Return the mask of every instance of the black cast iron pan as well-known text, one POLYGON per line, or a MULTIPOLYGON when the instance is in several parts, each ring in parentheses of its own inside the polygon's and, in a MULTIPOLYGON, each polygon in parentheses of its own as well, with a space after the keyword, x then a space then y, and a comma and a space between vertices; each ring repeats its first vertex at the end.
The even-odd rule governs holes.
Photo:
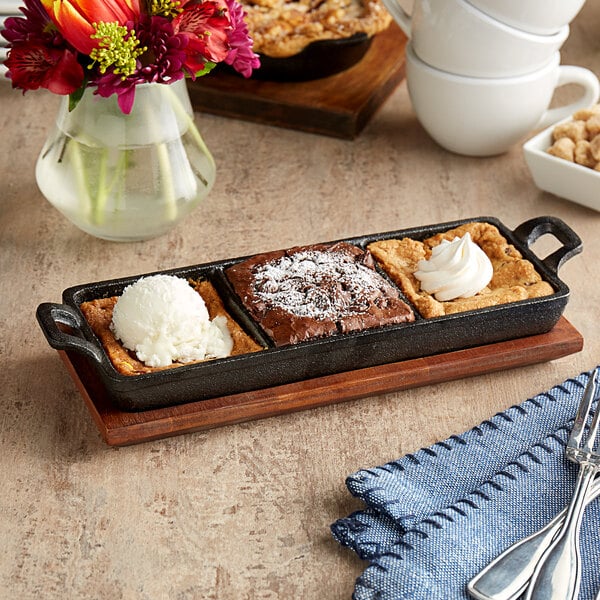
POLYGON ((296 82, 314 80, 330 76, 346 70, 358 63, 364 56, 370 47, 373 38, 364 33, 358 33, 347 38, 315 41, 309 44, 299 53, 288 57, 281 58, 260 54, 261 66, 253 72, 252 77, 254 79, 283 82, 296 82))
POLYGON ((554 290, 553 295, 429 319, 417 317, 414 323, 392 325, 357 333, 352 333, 276 348, 239 303, 224 274, 224 269, 245 257, 186 267, 160 272, 187 278, 207 278, 215 285, 231 315, 266 349, 259 352, 209 361, 136 376, 124 376, 117 372, 78 308, 85 301, 119 294, 142 275, 75 286, 63 291, 63 304, 43 303, 37 308, 37 320, 51 347, 83 355, 110 398, 122 410, 136 411, 162 407, 265 388, 322 376, 548 332, 561 316, 568 301, 570 291, 558 276, 558 270, 565 261, 582 251, 581 239, 560 219, 548 216, 529 220, 512 231, 495 218, 483 217, 364 236, 343 240, 364 248, 373 241, 389 238, 408 237, 421 240, 471 221, 491 222, 530 261, 554 290), (531 245, 543 234, 552 234, 562 245, 548 257, 541 259, 531 250, 531 245))

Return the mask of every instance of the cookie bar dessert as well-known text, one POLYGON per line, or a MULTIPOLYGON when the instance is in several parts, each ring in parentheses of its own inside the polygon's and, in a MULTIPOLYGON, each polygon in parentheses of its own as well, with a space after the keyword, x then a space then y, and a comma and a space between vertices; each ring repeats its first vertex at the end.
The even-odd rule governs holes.
POLYGON ((257 255, 227 268, 225 273, 244 306, 272 339, 277 347, 342 333, 360 331, 394 323, 414 321, 413 310, 401 299, 398 289, 377 272, 370 254, 349 243, 342 242, 299 247, 257 255))
POLYGON ((358 33, 364 33, 371 36, 384 30, 390 25, 392 18, 380 0, 241 0, 247 13, 246 20, 255 52, 274 58, 285 58, 299 53, 309 44, 316 41, 348 38, 358 33))
POLYGON ((373 255, 380 266, 401 289, 408 300, 414 304, 422 316, 429 318, 552 294, 554 290, 550 284, 544 281, 531 262, 523 258, 520 252, 503 237, 495 226, 482 222, 471 222, 421 241, 409 238, 381 240, 368 245, 368 249, 373 255), (424 290, 421 280, 415 275, 423 276, 419 271, 423 265, 423 261, 427 261, 432 257, 433 249, 445 242, 451 242, 457 238, 463 238, 468 233, 471 239, 488 257, 492 267, 491 280, 480 290, 466 297, 458 297, 447 300, 436 299, 435 294, 424 290))
MULTIPOLYGON (((134 351, 127 349, 122 341, 117 336, 113 322, 114 310, 120 297, 114 296, 85 302, 80 305, 80 309, 93 331, 100 340, 110 360, 118 372, 124 375, 136 375, 168 369, 201 361, 173 362, 164 366, 151 366, 140 360, 134 351)), ((222 319, 228 333, 230 350, 229 355, 235 355, 258 351, 263 348, 254 341, 228 313, 217 291, 209 281, 189 281, 193 289, 203 300, 211 320, 222 319)), ((139 326, 134 316, 131 320, 130 326, 134 327, 139 326)), ((159 330, 160 324, 156 324, 159 330)))

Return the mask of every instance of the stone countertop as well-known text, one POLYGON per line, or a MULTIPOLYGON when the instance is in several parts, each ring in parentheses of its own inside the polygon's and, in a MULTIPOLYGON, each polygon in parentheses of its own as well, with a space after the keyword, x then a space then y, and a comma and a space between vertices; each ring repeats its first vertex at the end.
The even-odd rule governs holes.
MULTIPOLYGON (((195 119, 218 165, 217 183, 205 203, 168 235, 143 243, 115 244, 93 238, 72 227, 37 191, 33 167, 55 113, 59 100, 47 92, 20 93, 0 84, 0 128, 4 148, 0 156, 0 272, 2 283, 0 354, 0 468, 4 480, 0 496, 0 537, 3 549, 0 565, 0 596, 17 599, 263 599, 296 598, 330 600, 351 597, 354 581, 366 564, 332 540, 328 525, 362 506, 345 490, 344 477, 360 468, 377 465, 470 428, 491 415, 600 363, 599 213, 539 191, 528 173, 520 145, 495 158, 476 159, 453 155, 438 147, 418 125, 403 82, 354 142, 201 114, 195 119), (559 274, 573 292, 564 316, 585 336, 584 351, 550 362, 122 448, 111 448, 103 442, 79 394, 56 353, 47 344, 34 318, 39 302, 60 302, 62 290, 72 285, 205 262, 284 247, 484 215, 495 216, 511 228, 532 217, 549 214, 562 218, 583 238, 585 252, 565 264, 559 274)), ((600 74, 600 4, 589 1, 575 20, 561 62, 585 66, 600 74)), ((544 238, 534 248, 542 255, 553 248, 544 238)))

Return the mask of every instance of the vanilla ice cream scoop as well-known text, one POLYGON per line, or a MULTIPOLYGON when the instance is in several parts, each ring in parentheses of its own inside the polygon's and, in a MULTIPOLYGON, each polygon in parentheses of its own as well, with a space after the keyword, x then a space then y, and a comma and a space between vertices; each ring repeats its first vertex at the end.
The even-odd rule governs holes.
POLYGON ((126 348, 134 352, 139 360, 151 367, 164 367, 176 362, 185 363, 229 356, 234 345, 226 324, 226 318, 219 316, 211 321, 205 304, 201 296, 182 278, 166 275, 155 275, 141 278, 136 282, 126 287, 114 307, 111 328, 113 332, 126 348))

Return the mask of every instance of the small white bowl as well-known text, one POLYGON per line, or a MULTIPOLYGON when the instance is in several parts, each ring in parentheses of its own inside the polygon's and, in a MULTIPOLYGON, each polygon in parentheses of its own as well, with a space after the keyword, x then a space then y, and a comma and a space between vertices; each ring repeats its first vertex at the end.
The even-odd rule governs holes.
POLYGON ((546 153, 552 144, 552 131, 557 124, 571 120, 570 118, 554 124, 527 141, 523 146, 525 159, 536 186, 542 190, 593 209, 600 212, 600 172, 567 160, 546 153))

